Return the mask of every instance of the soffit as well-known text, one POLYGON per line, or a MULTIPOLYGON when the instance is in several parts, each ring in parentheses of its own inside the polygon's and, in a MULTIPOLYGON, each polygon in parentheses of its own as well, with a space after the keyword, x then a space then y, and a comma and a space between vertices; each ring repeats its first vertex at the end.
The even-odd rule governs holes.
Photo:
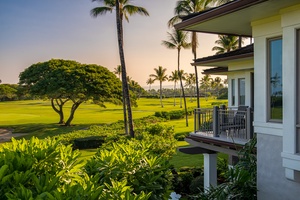
POLYGON ((219 7, 203 13, 187 19, 180 23, 175 25, 176 29, 209 33, 235 35, 248 36, 252 36, 251 22, 276 15, 278 15, 281 9, 294 5, 299 4, 300 2, 299 0, 238 0, 231 3, 219 7))

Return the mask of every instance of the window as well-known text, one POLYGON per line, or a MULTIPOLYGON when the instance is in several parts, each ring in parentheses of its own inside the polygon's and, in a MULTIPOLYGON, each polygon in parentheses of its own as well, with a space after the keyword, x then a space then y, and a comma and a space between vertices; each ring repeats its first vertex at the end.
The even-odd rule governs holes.
POLYGON ((231 98, 232 106, 235 106, 235 79, 232 79, 231 82, 231 98))
POLYGON ((268 105, 269 103, 268 110, 269 120, 272 121, 276 121, 281 122, 282 120, 283 107, 282 100, 282 66, 282 38, 276 38, 268 40, 268 80, 268 105))
POLYGON ((239 101, 239 105, 245 105, 245 80, 244 78, 240 78, 239 80, 238 78, 238 87, 239 101))

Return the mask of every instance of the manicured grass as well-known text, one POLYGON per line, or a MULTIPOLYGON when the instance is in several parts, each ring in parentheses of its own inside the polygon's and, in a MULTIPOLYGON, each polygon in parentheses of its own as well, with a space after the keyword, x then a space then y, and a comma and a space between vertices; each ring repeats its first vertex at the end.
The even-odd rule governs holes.
MULTIPOLYGON (((43 138, 70 132, 76 130, 83 129, 95 124, 111 123, 119 120, 123 120, 123 111, 121 105, 106 104, 106 108, 98 107, 100 106, 88 102, 81 105, 75 113, 75 117, 72 123, 74 125, 70 127, 61 126, 57 124, 59 117, 53 110, 49 101, 37 100, 29 100, 27 101, 0 102, 0 128, 7 128, 12 129, 14 133, 29 133, 24 137, 28 139, 33 136, 43 138)), ((173 105, 174 99, 172 98, 163 99, 164 107, 161 107, 159 99, 150 99, 142 98, 138 100, 138 107, 132 108, 133 114, 133 118, 136 119, 151 115, 152 115, 157 111, 163 111, 180 110, 180 99, 176 98, 176 106, 173 105)), ((188 155, 178 152, 170 162, 176 167, 187 166, 203 166, 203 155, 188 155)), ((185 119, 168 121, 166 123, 174 127, 175 133, 187 133, 193 131, 193 117, 191 116, 188 121, 190 126, 186 128, 185 119)), ((213 107, 213 104, 227 104, 227 100, 218 100, 210 98, 206 101, 203 97, 200 101, 202 108, 213 107)), ((82 150, 81 159, 86 159, 93 155, 97 150, 82 150)), ((192 103, 188 97, 187 100, 187 108, 196 108, 196 99, 192 103)), ((67 103, 64 110, 67 118, 71 104, 67 103)), ((185 142, 179 142, 177 146, 184 146, 188 144, 185 142)))

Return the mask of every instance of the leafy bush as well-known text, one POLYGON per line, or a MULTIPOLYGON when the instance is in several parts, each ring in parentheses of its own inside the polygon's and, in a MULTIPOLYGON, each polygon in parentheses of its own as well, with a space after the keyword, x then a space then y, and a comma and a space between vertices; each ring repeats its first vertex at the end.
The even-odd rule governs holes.
POLYGON ((88 174, 92 176, 99 176, 99 185, 111 183, 111 179, 119 181, 127 180, 128 185, 132 187, 134 193, 140 193, 143 191, 147 193, 151 193, 150 199, 162 199, 170 187, 171 181, 171 175, 170 166, 166 158, 162 156, 154 155, 153 150, 154 142, 147 140, 137 140, 133 139, 122 143, 113 143, 111 147, 107 149, 108 146, 106 146, 99 148, 96 154, 92 159, 88 161, 85 167, 88 174))
POLYGON ((175 136, 174 136, 177 141, 184 141, 184 140, 186 137, 187 136, 190 134, 187 132, 182 132, 180 133, 176 133, 175 136))
POLYGON ((88 176, 83 169, 83 164, 77 160, 80 151, 72 151, 71 146, 64 146, 57 140, 49 138, 42 140, 33 137, 30 141, 12 139, 12 143, 5 143, 0 148, 0 199, 37 199, 64 200, 83 199, 87 200, 110 199, 145 200, 150 198, 150 193, 141 192, 138 194, 132 193, 133 189, 128 186, 126 180, 118 181, 112 179, 110 182, 101 185, 98 183, 99 175, 93 176, 88 176))

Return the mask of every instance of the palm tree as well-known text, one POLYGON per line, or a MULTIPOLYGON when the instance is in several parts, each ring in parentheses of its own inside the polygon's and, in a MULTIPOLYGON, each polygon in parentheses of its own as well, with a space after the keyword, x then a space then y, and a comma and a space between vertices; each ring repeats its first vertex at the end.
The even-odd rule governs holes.
POLYGON ((192 98, 194 93, 194 86, 196 82, 195 74, 191 73, 189 73, 186 78, 186 85, 189 89, 191 94, 190 99, 191 102, 193 102, 192 98))
POLYGON ((204 75, 200 81, 201 81, 201 86, 205 91, 205 98, 207 102, 207 91, 209 88, 211 84, 212 78, 211 79, 210 75, 205 75, 205 77, 204 75))
MULTIPOLYGON (((125 97, 125 101, 127 105, 128 120, 129 124, 129 128, 130 136, 134 137, 133 121, 130 101, 129 90, 128 84, 126 80, 126 69, 124 52, 123 45, 124 44, 123 39, 123 21, 124 17, 127 22, 129 21, 128 17, 129 15, 138 14, 142 15, 149 16, 149 14, 145 8, 140 7, 129 4, 129 0, 91 0, 94 1, 92 2, 97 1, 104 4, 104 6, 100 7, 93 8, 91 11, 91 16, 95 17, 106 14, 108 12, 112 12, 115 7, 116 13, 116 19, 117 31, 119 51, 120 61, 121 62, 122 76, 123 96, 125 97)), ((126 123, 124 119, 125 128, 126 130, 126 123)), ((125 111, 124 111, 124 115, 127 112, 125 111)))
MULTIPOLYGON (((180 71, 180 52, 182 48, 186 49, 191 47, 191 43, 188 42, 188 39, 187 32, 182 31, 178 30, 173 30, 173 32, 172 34, 168 32, 169 41, 162 41, 162 44, 168 48, 171 49, 176 49, 177 51, 177 65, 178 69, 176 70, 180 71)), ((184 89, 182 81, 182 79, 180 76, 180 82, 183 96, 184 100, 185 111, 186 115, 186 126, 188 126, 188 116, 186 102, 185 98, 184 89)))
POLYGON ((151 78, 147 79, 146 84, 149 85, 149 92, 151 89, 151 85, 155 82, 153 81, 155 80, 150 77, 151 78))
MULTIPOLYGON (((184 72, 184 70, 180 70, 178 73, 179 79, 180 77, 182 81, 186 81, 187 73, 184 72)), ((182 91, 181 89, 180 100, 180 108, 182 108, 182 99, 183 93, 182 95, 182 91)))
POLYGON ((154 68, 155 74, 150 74, 150 78, 151 77, 155 78, 153 79, 154 81, 158 80, 160 83, 160 97, 161 107, 163 107, 162 98, 162 82, 166 81, 167 79, 168 81, 168 78, 166 74, 166 70, 168 69, 162 67, 162 66, 157 67, 159 68, 154 68))
POLYGON ((169 81, 173 81, 174 83, 174 106, 176 106, 176 85, 179 79, 179 75, 177 70, 176 70, 171 73, 173 74, 169 76, 169 81))
MULTIPOLYGON (((228 2, 231 0, 178 0, 174 12, 175 16, 168 21, 168 26, 171 27, 176 23, 180 22, 181 21, 181 17, 200 12, 211 6, 215 6, 223 4, 228 2)), ((198 41, 196 32, 192 32, 191 38, 192 48, 192 52, 194 56, 194 61, 197 57, 197 53, 196 50, 198 46, 198 41)), ((200 95, 198 77, 197 66, 194 66, 195 71, 197 100, 197 107, 200 108, 200 95)))
POLYGON ((225 53, 230 51, 235 50, 239 48, 239 38, 238 36, 226 35, 219 35, 218 37, 219 39, 215 41, 215 44, 219 45, 212 48, 213 51, 217 51, 216 54, 220 54, 225 53))
POLYGON ((224 87, 222 83, 222 79, 219 77, 215 77, 214 82, 215 86, 214 87, 216 92, 217 98, 219 95, 219 93, 220 89, 224 87))
POLYGON ((118 65, 116 69, 115 67, 113 73, 117 75, 118 75, 119 79, 121 79, 122 70, 121 65, 118 65))

